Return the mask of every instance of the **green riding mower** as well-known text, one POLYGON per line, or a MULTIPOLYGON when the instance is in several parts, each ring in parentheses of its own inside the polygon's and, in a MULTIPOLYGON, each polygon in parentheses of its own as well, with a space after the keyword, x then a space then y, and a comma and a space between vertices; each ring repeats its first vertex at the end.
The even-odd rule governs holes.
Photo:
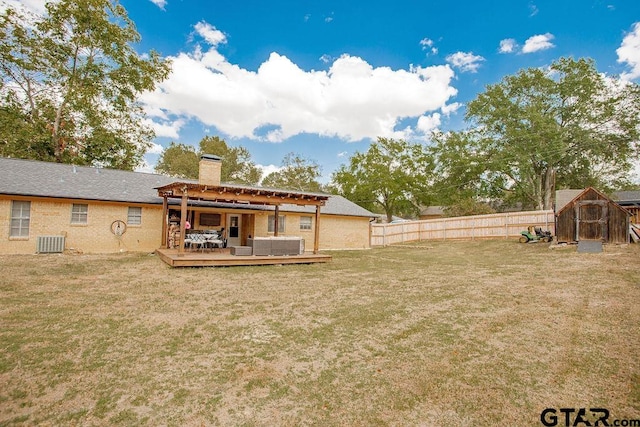
POLYGON ((547 243, 552 241, 552 235, 550 231, 544 231, 539 227, 529 226, 527 230, 520 233, 521 235, 518 241, 522 243, 537 242, 542 242, 547 243))

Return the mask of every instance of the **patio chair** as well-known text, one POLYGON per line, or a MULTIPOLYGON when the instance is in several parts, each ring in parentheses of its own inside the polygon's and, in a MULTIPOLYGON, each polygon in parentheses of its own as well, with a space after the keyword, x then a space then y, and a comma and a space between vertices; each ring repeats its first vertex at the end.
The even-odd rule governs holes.
POLYGON ((224 246, 224 241, 219 238, 221 237, 217 236, 215 237, 207 240, 207 244, 210 245, 211 249, 214 250, 217 248, 222 249, 224 246))
POLYGON ((195 249, 201 248, 204 252, 204 248, 206 247, 207 242, 205 238, 200 234, 194 233, 190 233, 185 239, 185 245, 186 247, 188 241, 190 249, 196 248, 195 249))

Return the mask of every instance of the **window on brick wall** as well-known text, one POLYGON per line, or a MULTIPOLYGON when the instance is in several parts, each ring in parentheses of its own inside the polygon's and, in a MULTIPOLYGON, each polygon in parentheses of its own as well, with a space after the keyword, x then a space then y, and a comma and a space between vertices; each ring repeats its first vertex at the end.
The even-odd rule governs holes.
POLYGON ((130 225, 141 225, 142 213, 142 208, 140 207, 129 207, 128 209, 127 224, 130 225))
POLYGON ((200 216, 200 223, 199 221, 200 226, 217 227, 221 225, 221 214, 211 213, 201 213, 200 216))
POLYGON ((72 224, 87 224, 88 220, 88 204, 72 204, 71 221, 72 224))
POLYGON ((312 228, 312 217, 310 216, 301 216, 300 219, 300 230, 311 230, 312 228))
MULTIPOLYGON (((278 218, 278 232, 280 233, 284 233, 285 231, 285 216, 281 215, 278 218)), ((268 220, 268 232, 273 233, 275 229, 275 215, 269 215, 268 220)))
POLYGON ((30 201, 12 201, 11 216, 10 237, 29 237, 30 217, 30 201))

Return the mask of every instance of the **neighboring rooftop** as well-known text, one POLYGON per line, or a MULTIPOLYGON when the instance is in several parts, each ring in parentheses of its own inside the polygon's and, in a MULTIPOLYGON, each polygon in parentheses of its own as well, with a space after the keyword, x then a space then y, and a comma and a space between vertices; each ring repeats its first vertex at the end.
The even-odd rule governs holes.
MULTIPOLYGON (((141 203, 162 204, 163 198, 158 196, 157 188, 185 180, 158 174, 117 170, 30 160, 16 159, 0 157, 0 194, 71 199, 141 203)), ((325 206, 320 209, 323 214, 372 217, 375 215, 341 196, 333 195, 325 195, 329 197, 325 206)), ((314 212, 315 208, 290 205, 282 205, 280 210, 294 212, 314 212)), ((199 202, 195 204, 224 208, 238 208, 238 206, 230 203, 210 203, 199 202)), ((265 210, 274 210, 273 206, 243 206, 242 209, 265 210)))
POLYGON ((430 206, 423 208, 420 212, 419 216, 444 216, 445 214, 445 207, 443 206, 430 206))
POLYGON ((563 208, 584 191, 584 189, 566 189, 562 190, 556 190, 555 211, 556 213, 560 212, 563 208))
POLYGON ((613 193, 612 198, 617 202, 622 205, 631 206, 640 206, 640 191, 620 191, 613 193))

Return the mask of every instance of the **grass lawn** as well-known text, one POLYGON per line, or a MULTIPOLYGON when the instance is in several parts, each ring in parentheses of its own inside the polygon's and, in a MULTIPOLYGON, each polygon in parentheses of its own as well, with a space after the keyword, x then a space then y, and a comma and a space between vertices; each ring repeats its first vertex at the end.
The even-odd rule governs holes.
MULTIPOLYGON (((640 419, 640 245, 606 247, 602 254, 578 254, 574 248, 551 250, 545 244, 520 244, 514 241, 424 242, 414 246, 334 253, 330 264, 283 266, 171 269, 149 254, 0 256, 0 425, 83 425, 404 426, 541 426, 540 413, 544 408, 608 408, 612 419, 640 419)), ((565 416, 558 413, 560 426, 565 416)))

